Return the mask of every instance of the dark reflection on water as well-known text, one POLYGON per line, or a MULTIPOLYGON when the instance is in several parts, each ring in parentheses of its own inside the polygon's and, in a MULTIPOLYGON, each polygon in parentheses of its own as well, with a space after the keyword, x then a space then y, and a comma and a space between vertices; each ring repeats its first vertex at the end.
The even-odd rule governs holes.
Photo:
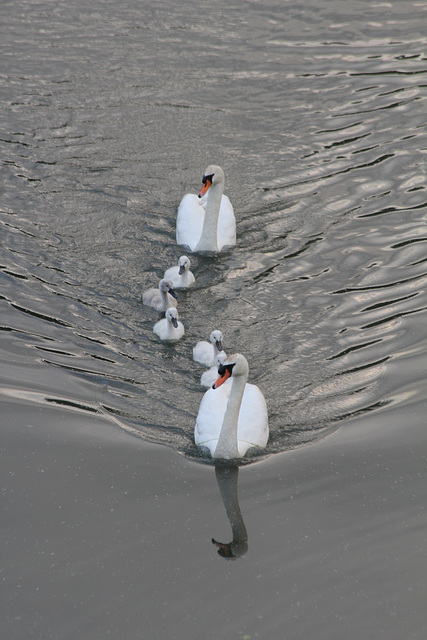
MULTIPOLYGON (((217 327, 223 331, 226 351, 243 351, 250 364, 250 380, 262 388, 269 407, 271 438, 266 455, 304 444, 342 424, 347 417, 380 409, 402 397, 396 376, 405 387, 404 369, 422 358, 422 320, 426 310, 425 228, 425 75, 427 71, 422 7, 413 3, 391 8, 393 20, 385 23, 381 5, 329 3, 308 8, 295 2, 289 15, 283 15, 281 3, 245 3, 244 19, 238 6, 220 4, 204 27, 194 23, 193 3, 130 3, 107 7, 96 3, 84 20, 76 5, 27 2, 23 13, 7 2, 2 32, 7 64, 2 80, 7 126, 2 138, 6 189, 1 209, 2 334, 39 367, 58 368, 87 381, 89 397, 69 397, 64 389, 45 389, 46 400, 96 411, 101 407, 131 432, 200 460, 191 438, 202 390, 199 381, 202 369, 191 360, 191 347, 217 327), (173 348, 159 344, 151 330, 158 315, 140 304, 141 291, 154 285, 182 252, 175 244, 175 209, 184 192, 197 192, 204 167, 212 160, 223 165, 226 175, 226 190, 236 209, 238 242, 236 248, 216 257, 193 256, 196 287, 179 295, 179 311, 187 331, 184 339, 173 348)), ((34 380, 19 376, 14 383, 30 391, 34 380)), ((410 380, 417 395, 417 379, 410 380)))
POLYGON ((228 559, 237 559, 245 555, 248 549, 248 535, 241 511, 238 498, 238 481, 239 467, 236 465, 215 465, 215 471, 216 479, 223 503, 231 526, 232 534, 232 538, 231 542, 227 543, 220 542, 212 538, 212 542, 217 549, 219 556, 228 559))

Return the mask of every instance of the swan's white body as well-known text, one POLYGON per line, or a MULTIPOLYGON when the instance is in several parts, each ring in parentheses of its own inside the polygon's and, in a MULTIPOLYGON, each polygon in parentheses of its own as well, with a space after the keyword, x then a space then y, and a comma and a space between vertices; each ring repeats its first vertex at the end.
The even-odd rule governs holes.
POLYGON ((193 358, 195 361, 208 367, 216 366, 216 358, 221 351, 222 353, 222 342, 223 336, 220 330, 215 330, 210 335, 210 341, 201 341, 197 343, 193 349, 193 358))
POLYGON ((228 197, 223 195, 224 183, 224 174, 222 168, 216 165, 209 165, 205 171, 203 180, 204 186, 197 197, 195 194, 186 194, 182 199, 178 209, 176 232, 177 244, 184 246, 193 252, 197 251, 206 252, 218 252, 236 244, 236 223, 233 208, 228 197))
POLYGON ((267 408, 265 398, 257 385, 247 384, 247 380, 249 369, 246 359, 240 353, 228 357, 220 368, 221 375, 216 383, 217 387, 209 390, 205 393, 201 401, 195 427, 195 442, 198 446, 207 448, 213 458, 231 459, 241 457, 252 447, 265 447, 269 436, 267 408), (230 390, 219 386, 231 374, 232 383, 230 390))
POLYGON ((190 259, 186 256, 181 256, 178 261, 178 265, 170 268, 165 271, 164 278, 169 280, 172 284, 174 288, 187 288, 193 285, 195 281, 195 278, 193 274, 190 270, 190 259))
POLYGON ((155 308, 156 310, 165 312, 169 307, 177 307, 176 295, 171 282, 166 279, 162 279, 159 283, 158 289, 152 288, 145 291, 142 296, 143 304, 155 308))
POLYGON ((166 310, 165 318, 161 319, 154 325, 153 332, 163 341, 171 342, 176 342, 183 336, 185 332, 183 324, 178 319, 178 311, 174 306, 166 310))

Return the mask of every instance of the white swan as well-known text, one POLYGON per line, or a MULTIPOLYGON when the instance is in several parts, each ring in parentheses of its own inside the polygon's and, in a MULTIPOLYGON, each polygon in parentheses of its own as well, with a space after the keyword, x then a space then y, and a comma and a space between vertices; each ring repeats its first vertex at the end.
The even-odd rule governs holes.
MULTIPOLYGON (((227 357, 227 355, 223 350, 215 357, 215 364, 207 370, 202 374, 200 382, 202 386, 207 388, 211 388, 218 378, 218 369, 221 364, 223 364, 227 357)), ((224 388, 230 386, 231 388, 231 379, 228 379, 224 384, 224 388)))
POLYGON ((176 342, 183 336, 185 332, 183 324, 178 319, 178 311, 174 306, 166 310, 165 318, 161 319, 154 325, 153 332, 163 341, 176 342))
POLYGON ((193 274, 190 270, 191 263, 187 256, 183 255, 178 259, 178 265, 170 268, 165 271, 164 278, 170 280, 174 288, 187 288, 194 284, 195 278, 193 274))
POLYGON ((170 281, 166 279, 162 279, 159 283, 158 289, 152 288, 149 289, 144 292, 142 298, 143 304, 153 307, 158 311, 165 311, 170 307, 177 307, 176 294, 170 281))
POLYGON ((193 349, 193 359, 197 362, 209 367, 214 366, 216 363, 215 359, 219 352, 223 351, 222 346, 222 341, 223 337, 222 332, 218 330, 214 330, 210 335, 210 342, 204 341, 198 342, 193 349))
POLYGON ((233 354, 226 359, 223 365, 219 366, 219 377, 212 389, 206 391, 199 406, 194 435, 196 445, 208 449, 213 458, 233 459, 244 456, 250 447, 266 447, 269 433, 267 408, 265 399, 259 388, 252 384, 246 384, 249 370, 246 358, 241 354, 233 354), (219 388, 231 375, 232 381, 231 390, 229 394, 219 388))
POLYGON ((210 165, 206 168, 203 178, 203 186, 198 195, 192 194, 186 194, 182 199, 178 209, 176 232, 177 244, 188 247, 192 252, 201 251, 217 252, 236 244, 236 223, 232 205, 228 197, 223 195, 224 183, 224 173, 220 166, 210 165), (207 200, 199 200, 207 193, 207 200))

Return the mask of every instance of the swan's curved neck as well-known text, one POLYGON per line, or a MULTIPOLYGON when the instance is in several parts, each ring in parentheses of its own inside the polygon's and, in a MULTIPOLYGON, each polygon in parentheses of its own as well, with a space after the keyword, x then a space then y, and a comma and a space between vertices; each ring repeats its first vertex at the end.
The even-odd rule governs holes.
POLYGON ((201 236, 196 247, 196 251, 218 251, 217 234, 218 221, 219 213, 223 191, 223 184, 220 182, 213 185, 209 188, 203 225, 201 236))
POLYGON ((232 385, 227 405, 226 411, 224 416, 220 434, 214 455, 215 458, 233 459, 239 457, 238 446, 238 439, 237 435, 239 412, 247 379, 247 375, 240 375, 232 378, 232 385))
POLYGON ((168 296, 167 292, 162 289, 160 289, 161 299, 162 307, 165 311, 167 309, 168 305, 168 296))

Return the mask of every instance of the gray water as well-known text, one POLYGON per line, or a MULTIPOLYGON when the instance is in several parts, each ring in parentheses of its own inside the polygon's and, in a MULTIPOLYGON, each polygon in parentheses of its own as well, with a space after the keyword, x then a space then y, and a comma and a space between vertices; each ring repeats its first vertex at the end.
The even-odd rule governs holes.
POLYGON ((425 475, 426 339, 426 50, 427 4, 412 2, 216 2, 96 2, 3 2, 1 7, 2 191, 1 204, 1 392, 8 455, 4 483, 12 518, 5 541, 14 553, 4 581, 11 613, 7 637, 170 638, 257 638, 426 637, 421 594, 425 595, 425 475), (193 444, 194 421, 203 391, 199 383, 202 368, 191 360, 192 346, 215 328, 222 329, 226 352, 243 351, 250 365, 250 381, 260 386, 268 403, 271 437, 262 460, 248 456, 225 487, 246 497, 244 528, 232 521, 237 507, 221 501, 215 476, 193 444), (151 330, 159 315, 141 304, 141 291, 155 284, 183 252, 175 243, 176 210, 183 193, 199 191, 203 170, 211 161, 222 165, 237 220, 237 247, 216 257, 191 256, 197 286, 179 294, 179 312, 186 329, 185 338, 172 348, 160 344, 151 330), (50 484, 82 525, 72 542, 80 562, 87 563, 76 591, 65 579, 77 558, 69 559, 54 517, 45 504, 46 488, 36 480, 43 465, 50 466, 50 484), (44 538, 37 532, 39 508, 46 516, 44 535, 65 555, 45 584, 44 597, 33 598, 41 566, 27 550, 44 538), (238 532, 241 561, 225 564, 208 545, 212 526, 220 520, 238 532), (138 486, 143 493, 141 513, 120 504, 124 521, 109 521, 104 488, 126 484, 114 504, 138 486), (370 518, 356 489, 364 479, 370 483, 370 518), (277 585, 278 566, 291 566, 289 582, 277 585), (28 593, 21 597, 22 557, 26 558, 28 593), (87 504, 98 505, 102 518, 86 521, 87 504), (369 557, 377 572, 355 576, 369 557), (149 568, 139 563, 140 546, 149 550, 149 568), (271 605, 280 591, 290 608, 271 605), (355 556, 338 553, 344 537, 355 556), (70 601, 52 613, 52 597, 70 601), (140 591, 146 595, 144 616, 137 604, 140 591), (328 520, 312 509, 323 501, 328 520), (23 494, 34 508, 30 512, 16 496, 23 494), (46 442, 52 443, 55 458, 46 457, 46 442), (374 563, 381 552, 395 561, 374 563), (99 571, 111 555, 110 574, 99 571), (24 451, 24 475, 16 475, 24 451), (87 473, 93 495, 85 497, 87 473), (213 614, 229 607, 225 620, 213 614), (325 582, 324 563, 333 568, 325 582), (358 548, 361 526, 366 543, 358 548))

